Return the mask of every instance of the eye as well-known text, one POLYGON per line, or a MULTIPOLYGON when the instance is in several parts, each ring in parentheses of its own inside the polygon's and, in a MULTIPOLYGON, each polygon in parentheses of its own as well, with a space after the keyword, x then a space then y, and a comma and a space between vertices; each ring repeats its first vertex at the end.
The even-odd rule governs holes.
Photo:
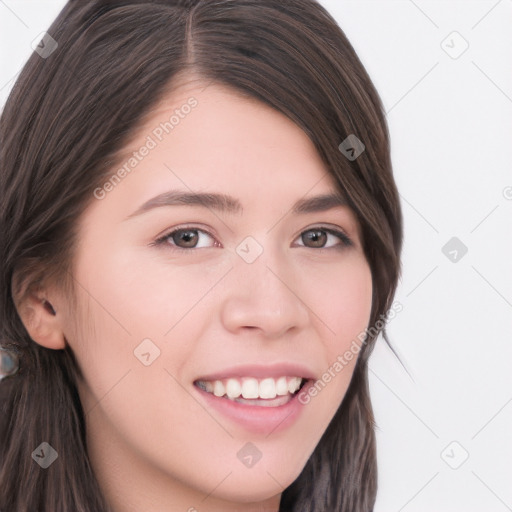
POLYGON ((154 245, 161 245, 166 243, 174 247, 172 249, 180 250, 195 249, 209 247, 206 239, 209 237, 214 240, 214 246, 221 246, 208 232, 198 228, 187 227, 176 229, 154 241, 154 245))
MULTIPOLYGON (((158 239, 150 245, 161 245, 166 244, 171 246, 173 250, 179 250, 195 249, 211 247, 221 247, 221 244, 208 232, 196 227, 182 227, 169 232, 158 239), (208 245, 208 237, 213 241, 213 245, 208 245)), ((332 249, 348 247, 354 244, 347 235, 341 231, 331 228, 319 226, 307 230, 301 233, 299 238, 303 243, 298 246, 316 249, 332 249)))
POLYGON ((301 233, 300 239, 305 247, 321 249, 340 248, 348 247, 353 245, 352 240, 343 232, 335 229, 321 226, 317 227, 311 228, 301 233), (333 244, 330 242, 336 242, 336 239, 342 243, 333 244), (327 243, 331 243, 328 247, 325 246, 327 243))

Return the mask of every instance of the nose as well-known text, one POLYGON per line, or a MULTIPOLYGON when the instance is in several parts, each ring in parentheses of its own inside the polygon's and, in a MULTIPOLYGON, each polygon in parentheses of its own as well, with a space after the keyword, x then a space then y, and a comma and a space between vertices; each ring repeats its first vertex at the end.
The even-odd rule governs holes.
POLYGON ((306 326, 309 318, 306 303, 297 285, 298 280, 294 269, 283 261, 278 262, 276 258, 264 257, 264 253, 257 260, 251 263, 247 263, 236 256, 233 270, 230 274, 221 305, 221 316, 224 327, 229 331, 238 334, 244 330, 259 330, 263 337, 276 339, 285 336, 288 332, 293 330, 297 331, 306 326))

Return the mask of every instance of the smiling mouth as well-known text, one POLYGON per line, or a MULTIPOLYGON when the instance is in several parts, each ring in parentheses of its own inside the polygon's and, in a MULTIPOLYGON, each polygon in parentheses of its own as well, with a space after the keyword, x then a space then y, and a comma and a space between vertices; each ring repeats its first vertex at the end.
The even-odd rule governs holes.
POLYGON ((211 381, 201 380, 195 381, 194 385, 200 389, 219 398, 251 406, 276 407, 283 405, 291 401, 295 395, 299 392, 308 380, 307 378, 283 376, 275 379, 271 378, 257 379, 252 377, 232 378, 211 381))

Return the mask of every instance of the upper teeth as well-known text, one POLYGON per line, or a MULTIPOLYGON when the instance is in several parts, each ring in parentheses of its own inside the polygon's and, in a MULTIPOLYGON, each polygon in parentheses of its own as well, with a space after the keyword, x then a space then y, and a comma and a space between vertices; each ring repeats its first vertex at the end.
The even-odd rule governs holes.
POLYGON ((237 398, 241 396, 246 399, 253 399, 262 398, 271 399, 279 395, 283 396, 289 393, 295 393, 300 387, 302 380, 300 377, 288 377, 284 376, 276 379, 272 378, 266 378, 259 380, 255 378, 248 377, 244 378, 231 378, 222 380, 208 381, 197 381, 197 385, 206 391, 212 393, 217 397, 221 397, 225 395, 229 398, 237 398))

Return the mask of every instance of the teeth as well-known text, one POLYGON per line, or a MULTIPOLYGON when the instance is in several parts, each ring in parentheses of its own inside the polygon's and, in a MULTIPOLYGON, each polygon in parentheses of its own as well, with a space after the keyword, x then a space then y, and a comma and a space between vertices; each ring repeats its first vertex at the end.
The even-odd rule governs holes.
POLYGON ((226 393, 229 398, 237 398, 241 395, 242 389, 242 387, 239 381, 235 379, 228 379, 226 386, 226 393))
POLYGON ((280 377, 276 382, 276 391, 277 395, 283 396, 287 394, 288 394, 288 386, 286 377, 280 377))
POLYGON ((260 398, 264 398, 269 399, 276 397, 276 386, 275 382, 273 378, 268 378, 261 381, 259 385, 259 394, 260 398))
POLYGON ((221 397, 226 393, 224 384, 222 383, 223 382, 218 380, 213 382, 213 394, 218 397, 221 397))
POLYGON ((299 389, 301 381, 301 378, 297 377, 294 377, 288 381, 288 391, 291 393, 293 393, 299 389))
POLYGON ((259 390, 258 381, 254 378, 248 378, 243 382, 242 387, 242 394, 243 398, 248 399, 254 399, 259 397, 259 390))
POLYGON ((283 376, 276 379, 272 378, 267 378, 260 380, 251 377, 247 377, 239 379, 235 378, 231 378, 223 380, 207 381, 197 381, 198 387, 218 397, 226 396, 231 399, 237 399, 241 397, 244 399, 273 399, 277 396, 284 396, 290 394, 294 394, 300 387, 302 381, 302 377, 289 377, 283 376))

